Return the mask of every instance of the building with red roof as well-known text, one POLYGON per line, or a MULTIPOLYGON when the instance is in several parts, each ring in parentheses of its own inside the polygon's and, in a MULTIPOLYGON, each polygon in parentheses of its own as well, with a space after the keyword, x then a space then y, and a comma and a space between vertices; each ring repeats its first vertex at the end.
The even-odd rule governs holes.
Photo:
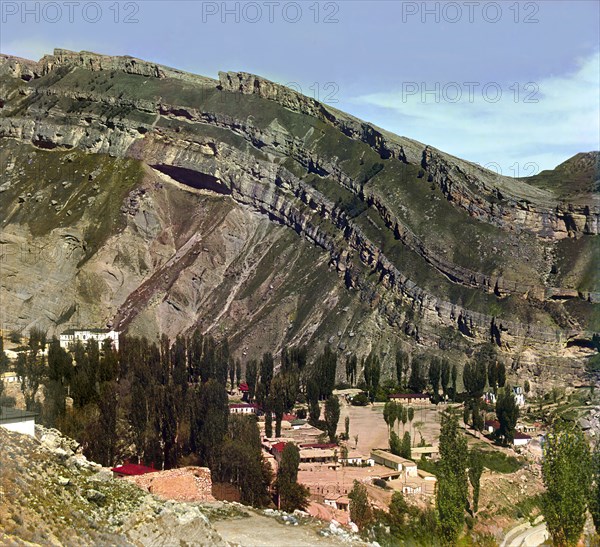
POLYGON ((528 435, 523 433, 517 432, 515 432, 513 439, 513 446, 525 446, 531 441, 531 437, 528 435))
POLYGON ((488 420, 484 422, 484 426, 488 433, 494 433, 500 429, 500 422, 497 420, 488 420))
POLYGON ((137 464, 126 463, 122 465, 115 467, 111 469, 115 476, 119 477, 130 476, 137 476, 142 475, 158 471, 152 467, 148 467, 143 465, 137 464))
POLYGON ((283 451, 287 443, 281 441, 277 443, 276 443, 271 446, 271 450, 274 455, 277 454, 281 454, 283 451))

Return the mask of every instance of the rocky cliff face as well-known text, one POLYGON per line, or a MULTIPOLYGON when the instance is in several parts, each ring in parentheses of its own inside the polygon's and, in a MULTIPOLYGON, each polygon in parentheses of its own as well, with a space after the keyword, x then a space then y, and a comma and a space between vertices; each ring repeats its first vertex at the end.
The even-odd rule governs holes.
POLYGON ((244 73, 221 73, 217 81, 138 60, 58 50, 38 63, 0 57, 0 132, 2 161, 8 166, 1 182, 2 202, 3 296, 6 328, 27 328, 37 321, 58 331, 68 324, 104 324, 152 335, 160 331, 173 335, 200 324, 204 330, 232 335, 236 351, 245 356, 289 342, 333 343, 343 350, 356 349, 364 336, 392 355, 395 344, 416 344, 457 348, 491 339, 515 358, 532 349, 533 360, 571 358, 570 344, 584 345, 597 327, 593 319, 600 292, 595 264, 598 252, 598 196, 591 191, 540 183, 501 177, 412 140, 396 136, 264 79, 244 73))

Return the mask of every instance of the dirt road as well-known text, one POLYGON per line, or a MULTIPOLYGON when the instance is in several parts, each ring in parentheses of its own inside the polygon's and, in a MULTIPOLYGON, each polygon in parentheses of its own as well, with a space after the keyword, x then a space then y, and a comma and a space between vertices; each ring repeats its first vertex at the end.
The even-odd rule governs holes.
POLYGON ((549 535, 547 529, 546 524, 543 522, 532 527, 529 523, 523 523, 515 527, 509 531, 501 545, 501 547, 536 547, 543 544, 548 539, 549 535))

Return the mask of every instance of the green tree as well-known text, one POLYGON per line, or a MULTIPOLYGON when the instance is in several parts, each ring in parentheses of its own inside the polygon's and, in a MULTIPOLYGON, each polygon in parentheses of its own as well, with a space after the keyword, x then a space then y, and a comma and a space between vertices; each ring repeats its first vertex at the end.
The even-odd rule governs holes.
POLYGON ((402 422, 403 426, 403 432, 405 429, 405 427, 408 420, 408 409, 405 407, 401 406, 400 409, 400 421, 402 422))
POLYGON ((350 418, 351 417, 347 416, 345 418, 345 435, 347 441, 349 439, 350 425, 350 418))
POLYGON ((600 441, 597 440, 592 457, 592 483, 589 507, 596 530, 596 534, 600 534, 600 441))
POLYGON ((363 361, 363 372, 366 386, 371 402, 374 400, 379 385, 381 372, 381 364, 379 358, 373 350, 369 354, 363 361))
POLYGON ((392 401, 387 401, 384 406, 383 411, 383 415, 384 421, 386 424, 388 428, 388 433, 391 427, 391 415, 395 413, 395 411, 393 408, 394 402, 392 401))
POLYGON ((473 401, 472 410, 472 424, 474 429, 479 432, 483 430, 485 423, 483 414, 480 407, 480 401, 481 400, 477 399, 473 401))
POLYGON ((472 510, 474 515, 478 510, 479 499, 480 491, 480 481, 483 470, 483 461, 480 452, 474 449, 469 452, 469 467, 468 472, 469 480, 473 489, 472 510))
POLYGON ((106 382, 101 387, 98 403, 99 416, 98 421, 98 428, 101 433, 98 438, 99 448, 97 461, 105 466, 112 466, 114 463, 117 440, 117 424, 118 406, 117 387, 116 382, 106 382))
POLYGON ((504 387, 506 383, 506 370, 505 366, 503 362, 498 362, 497 367, 497 375, 496 373, 498 387, 504 387))
POLYGON ((434 357, 431 360, 429 368, 429 383, 431 384, 433 397, 433 402, 437 403, 439 395, 439 387, 441 375, 441 363, 439 359, 434 357))
POLYGON ((260 366, 260 383, 264 386, 265 390, 265 395, 267 398, 270 393, 271 381, 272 383, 274 372, 274 362, 273 355, 268 352, 263 354, 260 366))
POLYGON ((457 365, 453 363, 451 371, 452 393, 452 400, 454 401, 456 397, 457 389, 457 380, 458 374, 457 365))
POLYGON ((390 533, 395 537, 400 539, 404 538, 406 526, 410 517, 410 509, 404 498, 402 492, 396 491, 392 496, 389 507, 389 517, 390 533))
POLYGON ((488 376, 488 382, 489 386, 492 391, 496 392, 497 385, 498 381, 498 367, 496 361, 489 361, 487 370, 488 376))
POLYGON ((268 439, 273 437, 273 429, 272 424, 273 420, 272 413, 271 411, 266 411, 265 414, 265 435, 268 439))
POLYGON ((542 509, 549 532, 555 545, 566 546, 573 546, 577 544, 582 534, 586 518, 586 513, 590 498, 590 487, 592 480, 590 448, 581 430, 572 426, 557 426, 553 432, 547 434, 543 449, 542 474, 546 491, 543 496, 542 509))
POLYGON ((401 445, 401 451, 400 455, 404 458, 411 459, 411 436, 409 432, 408 431, 404 433, 401 445))
POLYGON ((414 393, 422 393, 425 389, 427 385, 427 359, 425 355, 421 354, 414 357, 411 363, 411 371, 408 383, 408 388, 414 393))
POLYGON ((212 469, 217 464, 220 450, 228 428, 229 411, 227 394, 224 386, 215 380, 210 380, 199 386, 195 399, 193 411, 195 426, 192 430, 195 437, 194 442, 201 460, 205 465, 212 469))
POLYGON ((511 443, 514 438, 515 429, 519 415, 519 409, 511 389, 510 386, 506 386, 500 394, 498 395, 496 403, 496 413, 500 426, 498 433, 505 443, 511 443))
POLYGON ((8 370, 9 360, 4 350, 4 343, 3 338, 4 337, 0 336, 0 375, 8 370))
POLYGON ((245 375, 246 382, 248 386, 248 397, 249 401, 254 400, 256 394, 256 390, 258 379, 258 364, 256 360, 252 360, 247 363, 245 375))
POLYGON ((350 504, 349 508, 350 512, 350 520, 355 523, 359 530, 363 531, 369 527, 374 521, 373 511, 370 503, 365 485, 361 484, 356 480, 354 480, 353 487, 348 496, 350 500, 350 504))
POLYGON ((353 386, 355 386, 358 361, 356 354, 349 354, 346 359, 346 373, 347 381, 353 386))
POLYGON ((278 496, 280 509, 287 512, 292 512, 297 509, 303 510, 307 507, 309 492, 307 488, 297 482, 298 470, 300 459, 300 454, 297 446, 292 443, 287 443, 283 450, 280 463, 277 474, 276 485, 276 489, 278 496))
POLYGON ((465 512, 468 500, 468 480, 467 475, 468 459, 467 442, 458 425, 458 419, 455 414, 444 413, 442 417, 440 439, 439 444, 440 458, 438 466, 438 486, 436 498, 436 504, 440 521, 440 527, 442 538, 446 544, 451 545, 455 544, 463 528, 465 512))
POLYGON ((336 436, 337 427, 340 415, 340 404, 337 396, 332 395, 325 401, 325 421, 330 442, 335 442, 336 436))
POLYGON ((248 504, 256 507, 263 507, 270 504, 269 487, 272 477, 270 467, 262 457, 260 435, 256 417, 250 416, 232 415, 229 419, 226 437, 218 466, 213 472, 220 482, 229 482, 239 488, 242 503, 248 504))
POLYGON ((465 364, 463 371, 463 383, 469 397, 472 398, 478 398, 482 396, 485 389, 487 377, 487 371, 485 363, 481 361, 470 361, 465 364))
POLYGON ((410 406, 409 406, 407 410, 407 418, 410 425, 410 428, 412 432, 412 423, 414 418, 415 412, 415 411, 414 407, 410 406))
POLYGON ((441 361, 441 368, 440 379, 443 395, 445 400, 447 395, 450 378, 450 374, 451 368, 449 361, 444 358, 441 361))
POLYGON ((392 431, 389 438, 390 452, 395 455, 401 456, 402 450, 402 443, 396 432, 392 431))

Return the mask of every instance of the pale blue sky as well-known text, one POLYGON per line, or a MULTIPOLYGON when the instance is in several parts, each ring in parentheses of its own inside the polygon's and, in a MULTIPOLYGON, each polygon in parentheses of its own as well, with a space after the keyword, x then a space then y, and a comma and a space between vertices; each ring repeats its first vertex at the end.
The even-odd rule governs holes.
POLYGON ((35 59, 57 47, 139 57, 212 77, 220 70, 241 70, 256 73, 285 84, 292 82, 307 95, 316 95, 343 110, 395 132, 513 175, 553 167, 577 152, 600 148, 600 110, 599 1, 538 1, 462 2, 342 1, 172 2, 151 1, 131 2, 101 2, 14 2, 1 0, 0 51, 35 59))

